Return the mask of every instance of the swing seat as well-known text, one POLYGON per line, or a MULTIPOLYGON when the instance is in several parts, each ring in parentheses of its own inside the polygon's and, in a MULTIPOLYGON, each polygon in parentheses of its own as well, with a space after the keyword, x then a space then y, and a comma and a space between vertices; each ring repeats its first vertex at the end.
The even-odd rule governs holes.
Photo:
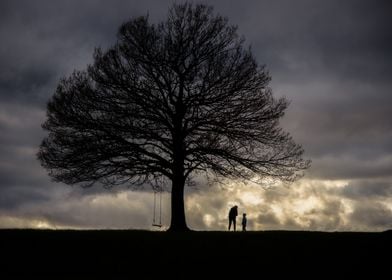
POLYGON ((152 226, 158 227, 162 227, 162 224, 154 224, 153 222, 152 226))

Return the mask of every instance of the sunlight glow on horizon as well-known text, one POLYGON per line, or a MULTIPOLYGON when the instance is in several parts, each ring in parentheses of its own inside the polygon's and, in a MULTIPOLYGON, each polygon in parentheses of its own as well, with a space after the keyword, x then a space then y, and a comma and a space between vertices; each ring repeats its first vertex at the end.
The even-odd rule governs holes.
MULTIPOLYGON (((222 189, 218 187, 194 190, 186 194, 185 204, 187 221, 190 228, 197 230, 227 230, 227 216, 229 208, 235 204, 239 205, 239 215, 236 220, 239 229, 243 212, 247 212, 248 220, 248 230, 277 230, 281 229, 342 231, 347 230, 367 230, 363 226, 350 224, 350 217, 353 213, 354 205, 350 199, 337 196, 342 188, 346 187, 350 182, 346 180, 313 180, 301 179, 290 186, 276 187, 267 190, 253 185, 245 185, 241 183, 236 188, 234 182, 231 187, 222 189)), ((117 193, 105 192, 99 194, 82 196, 78 201, 58 200, 54 210, 50 213, 45 213, 41 208, 38 215, 30 215, 30 217, 0 215, 0 224, 2 228, 75 229, 138 229, 157 230, 151 227, 153 212, 153 197, 151 192, 140 192, 122 191, 117 193), (57 220, 56 216, 67 217, 67 220, 57 220)), ((164 192, 162 202, 162 218, 164 227, 167 228, 170 223, 170 193, 164 192)), ((392 204, 385 200, 385 204, 392 212, 392 204)))

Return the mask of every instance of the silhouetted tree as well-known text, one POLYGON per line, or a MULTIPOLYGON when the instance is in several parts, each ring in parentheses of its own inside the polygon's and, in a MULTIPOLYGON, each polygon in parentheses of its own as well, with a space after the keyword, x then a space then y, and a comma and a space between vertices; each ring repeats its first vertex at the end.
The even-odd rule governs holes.
POLYGON ((93 64, 85 71, 76 71, 69 78, 61 80, 54 95, 47 105, 47 119, 43 126, 49 133, 40 146, 38 157, 55 181, 88 186, 99 183, 109 186, 126 183, 141 185, 161 177, 171 180, 171 221, 170 230, 187 230, 184 207, 184 187, 188 178, 197 173, 204 172, 225 178, 246 179, 272 177, 287 181, 294 180, 298 171, 307 168, 308 162, 302 159, 303 149, 279 128, 279 120, 283 115, 288 103, 285 99, 274 99, 268 85, 270 78, 265 68, 258 66, 250 50, 243 47, 244 40, 237 35, 236 27, 228 25, 227 19, 214 14, 211 7, 202 5, 182 4, 171 7, 166 21, 156 25, 149 23, 148 17, 139 17, 123 24, 119 29, 117 42, 107 50, 96 49, 93 64))

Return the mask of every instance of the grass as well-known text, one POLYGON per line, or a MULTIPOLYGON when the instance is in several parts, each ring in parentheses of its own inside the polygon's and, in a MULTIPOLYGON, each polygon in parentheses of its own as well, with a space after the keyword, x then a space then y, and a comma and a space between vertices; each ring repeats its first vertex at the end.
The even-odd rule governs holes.
POLYGON ((109 275, 109 279, 121 275, 129 276, 141 273, 145 276, 165 276, 176 275, 181 279, 194 273, 207 274, 211 271, 222 275, 234 273, 240 275, 243 271, 247 276, 256 273, 275 273, 275 278, 288 272, 302 274, 314 269, 322 273, 337 273, 347 275, 363 270, 374 273, 381 272, 392 264, 392 231, 377 233, 349 232, 264 231, 260 232, 206 232, 196 231, 184 233, 175 233, 132 230, 90 230, 86 231, 68 230, 0 230, 1 266, 2 272, 16 274, 23 272, 40 273, 58 273, 55 275, 109 275))

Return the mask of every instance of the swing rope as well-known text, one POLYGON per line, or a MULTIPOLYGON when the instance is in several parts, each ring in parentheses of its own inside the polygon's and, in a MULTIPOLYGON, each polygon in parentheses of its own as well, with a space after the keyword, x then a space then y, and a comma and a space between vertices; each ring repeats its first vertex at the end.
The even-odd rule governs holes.
POLYGON ((159 202, 160 208, 160 213, 159 224, 162 225, 162 189, 160 192, 160 204, 159 202))
POLYGON ((154 191, 154 201, 153 218, 153 222, 152 226, 158 227, 162 227, 162 190, 160 187, 158 190, 154 191), (156 211, 157 205, 156 207, 157 201, 156 196, 158 192, 159 194, 159 223, 158 223, 156 215, 156 211))

